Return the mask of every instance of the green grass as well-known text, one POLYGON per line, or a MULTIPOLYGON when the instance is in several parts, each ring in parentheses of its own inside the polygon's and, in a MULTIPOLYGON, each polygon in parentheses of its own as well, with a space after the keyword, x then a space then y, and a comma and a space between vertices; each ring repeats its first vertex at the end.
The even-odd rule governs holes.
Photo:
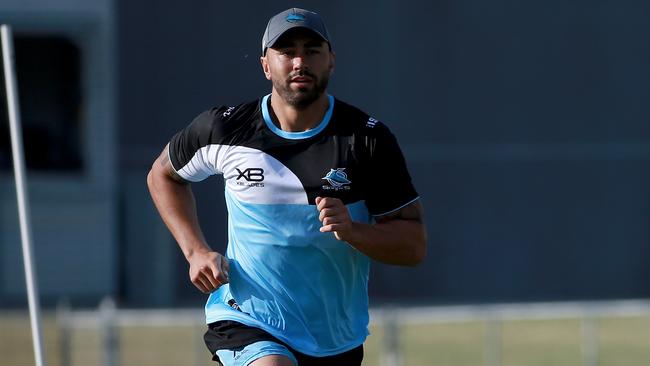
MULTIPOLYGON (((564 320, 504 321, 499 328, 502 337, 500 355, 503 366, 549 366, 582 365, 581 352, 581 322, 577 319, 564 320)), ((404 326, 398 329, 404 366, 479 366, 485 363, 486 325, 483 321, 451 324, 424 324, 404 326)), ((204 366, 212 365, 209 356, 202 343, 202 328, 198 326, 177 327, 125 327, 118 330, 121 366, 165 366, 169 365, 204 366)), ((600 319, 598 323, 599 333, 599 366, 636 366, 646 364, 650 358, 650 316, 645 317, 611 318, 600 319)), ((33 366, 32 345, 28 314, 0 314, 0 353, 2 366, 33 366)), ((75 329, 70 340, 71 354, 71 366, 102 365, 102 359, 100 335, 96 329, 75 329)), ((61 337, 54 315, 47 312, 43 318, 44 342, 48 366, 61 366, 61 337)), ((381 326, 371 328, 371 334, 366 343, 365 366, 379 366, 384 330, 381 326)))

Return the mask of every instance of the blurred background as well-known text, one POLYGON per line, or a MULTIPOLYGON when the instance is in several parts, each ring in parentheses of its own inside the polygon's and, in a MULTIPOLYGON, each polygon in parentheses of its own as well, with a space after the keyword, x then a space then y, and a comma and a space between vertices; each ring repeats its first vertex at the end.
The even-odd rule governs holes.
MULTIPOLYGON (((147 361, 122 354, 116 361, 99 361, 102 346, 93 354, 88 345, 75 345, 76 333, 62 341, 61 314, 82 314, 69 324, 89 324, 102 300, 121 309, 164 310, 160 318, 174 318, 173 309, 195 308, 199 324, 180 339, 192 343, 191 352, 200 348, 200 316, 205 298, 189 283, 186 262, 154 208, 145 185, 147 171, 171 136, 206 108, 254 99, 271 91, 259 65, 260 40, 269 17, 293 5, 319 12, 327 22, 338 61, 329 93, 355 105, 387 124, 399 139, 424 206, 429 237, 429 257, 417 268, 401 268, 374 263, 370 283, 371 304, 377 311, 366 364, 419 364, 578 364, 591 361, 589 348, 600 344, 600 364, 607 364, 607 336, 628 346, 623 354, 649 356, 650 337, 632 332, 635 324, 650 324, 644 299, 650 297, 650 10, 647 1, 548 1, 544 2, 482 1, 249 1, 3 0, 0 4, 0 22, 12 25, 28 175, 34 247, 41 302, 49 317, 53 364, 87 363, 161 364, 161 360, 147 361), (523 335, 511 329, 531 330, 528 317, 515 324, 489 323, 495 317, 512 318, 501 303, 546 304, 544 310, 566 301, 581 305, 570 309, 567 321, 544 323, 545 330, 523 335), (636 303, 629 325, 612 321, 613 333, 584 331, 604 324, 580 321, 591 305, 609 301, 606 313, 636 303), (563 353, 554 345, 529 361, 516 359, 513 342, 527 340, 541 345, 535 334, 548 341, 569 334, 569 357, 555 362, 543 357, 563 353), (414 307, 431 310, 419 319, 448 319, 464 308, 463 325, 444 325, 417 331, 403 322, 414 307), (432 360, 458 347, 457 356, 432 360), (382 358, 378 355, 388 348, 402 350, 382 358), (421 351, 407 348, 422 340, 421 351), (567 334, 553 328, 569 325, 567 334), (92 354, 79 357, 78 349, 92 354)), ((26 329, 24 355, 1 364, 20 365, 31 362, 28 326, 23 321, 26 298, 7 119, 4 102, 0 110, 0 311, 4 329, 26 329)), ((223 252, 227 238, 222 180, 217 176, 193 186, 203 229, 212 247, 223 252)), ((15 337, 0 338, 0 351, 13 356, 21 352, 15 337)), ((209 364, 207 352, 201 354, 199 364, 209 364)), ((103 335, 80 336, 84 343, 103 335)), ((118 339, 151 337, 127 334, 118 339)), ((626 364, 614 354, 612 364, 626 364)), ((547 319, 559 312, 542 312, 547 319)), ((180 342, 172 337, 163 344, 180 342)))

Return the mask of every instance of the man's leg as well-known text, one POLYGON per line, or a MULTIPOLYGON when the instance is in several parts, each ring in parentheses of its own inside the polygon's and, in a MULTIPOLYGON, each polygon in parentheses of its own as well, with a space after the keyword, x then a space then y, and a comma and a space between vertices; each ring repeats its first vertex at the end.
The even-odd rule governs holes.
POLYGON ((281 355, 269 355, 271 356, 266 356, 258 359, 251 363, 250 366, 297 366, 291 359, 285 356, 281 355))
POLYGON ((221 362, 224 366, 297 366, 298 362, 292 352, 287 349, 284 345, 270 341, 259 341, 238 349, 231 350, 227 349, 215 351, 221 362))

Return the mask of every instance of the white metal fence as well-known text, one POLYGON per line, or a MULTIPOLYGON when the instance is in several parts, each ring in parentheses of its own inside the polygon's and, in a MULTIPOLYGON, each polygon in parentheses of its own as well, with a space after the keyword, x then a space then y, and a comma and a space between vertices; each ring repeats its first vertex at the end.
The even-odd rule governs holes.
MULTIPOLYGON (((650 316, 650 300, 623 300, 616 301, 568 302, 509 304, 414 307, 390 306, 371 309, 371 325, 384 326, 380 360, 382 366, 401 366, 403 358, 400 351, 399 330, 401 326, 425 324, 443 324, 473 322, 482 322, 486 324, 484 338, 484 366, 501 366, 501 327, 503 322, 518 320, 540 320, 581 319, 581 342, 582 362, 583 366, 597 366, 599 362, 599 319, 609 317, 650 316)), ((72 311, 65 305, 60 306, 57 315, 57 322, 62 335, 60 345, 61 366, 70 366, 70 334, 76 330, 86 328, 97 329, 101 332, 102 366, 119 366, 119 342, 117 329, 121 327, 148 327, 197 326, 197 334, 205 326, 201 310, 195 309, 137 310, 117 309, 113 301, 107 297, 95 311, 72 311)), ((205 364, 206 352, 202 345, 197 351, 196 365, 205 364)))

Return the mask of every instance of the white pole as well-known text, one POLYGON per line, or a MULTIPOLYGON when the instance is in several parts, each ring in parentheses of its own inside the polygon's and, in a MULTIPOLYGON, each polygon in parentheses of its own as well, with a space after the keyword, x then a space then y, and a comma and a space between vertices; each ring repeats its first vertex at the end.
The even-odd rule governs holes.
POLYGON ((582 333, 582 350, 583 366, 597 366, 599 362, 599 331, 598 320, 594 314, 585 314, 582 319, 581 323, 582 333))
POLYGON ((59 329, 59 352, 60 366, 71 366, 71 349, 72 327, 72 318, 70 304, 66 298, 58 302, 56 313, 57 322, 59 329))
POLYGON ((485 341, 485 362, 486 366, 501 366, 501 350, 502 346, 501 344, 502 340, 501 329, 501 320, 496 317, 491 317, 486 320, 485 341))
POLYGON ((115 327, 116 319, 116 305, 113 299, 109 295, 101 301, 99 308, 101 320, 101 336, 103 348, 103 359, 102 366, 117 366, 119 358, 119 346, 118 333, 115 327))
POLYGON ((17 90, 13 60, 13 48, 11 28, 7 25, 1 25, 0 30, 2 45, 3 64, 7 101, 12 147, 12 152, 17 195, 24 264, 29 306, 32 336, 36 366, 45 366, 43 354, 39 303, 37 295, 36 275, 32 256, 31 231, 29 224, 29 216, 25 174, 24 159, 17 90))
POLYGON ((388 305, 382 310, 384 328, 383 351, 380 361, 382 366, 401 366, 402 362, 400 345, 400 341, 398 312, 398 308, 393 305, 388 305))

